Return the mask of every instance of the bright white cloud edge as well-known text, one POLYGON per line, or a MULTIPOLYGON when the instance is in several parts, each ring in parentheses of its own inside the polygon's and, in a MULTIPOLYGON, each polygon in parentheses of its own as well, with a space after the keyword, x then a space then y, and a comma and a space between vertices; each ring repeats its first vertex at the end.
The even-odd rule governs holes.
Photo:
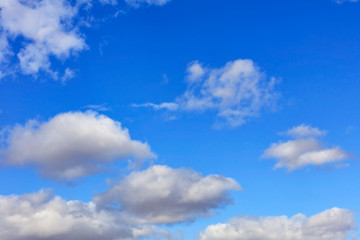
POLYGON ((71 112, 59 114, 45 122, 39 122, 35 120, 30 120, 24 125, 19 125, 6 129, 5 139, 2 143, 3 147, 0 150, 0 157, 1 163, 13 166, 32 166, 45 178, 67 181, 97 173, 103 171, 107 164, 116 161, 133 159, 135 163, 140 164, 144 161, 156 157, 154 153, 152 153, 149 144, 131 139, 129 132, 126 128, 122 128, 121 123, 101 114, 91 111, 85 112, 71 112))

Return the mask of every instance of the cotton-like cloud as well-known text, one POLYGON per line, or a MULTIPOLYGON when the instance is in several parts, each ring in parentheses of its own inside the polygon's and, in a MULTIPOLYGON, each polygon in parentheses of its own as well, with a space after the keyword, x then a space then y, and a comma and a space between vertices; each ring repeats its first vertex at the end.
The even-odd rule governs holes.
MULTIPOLYGON (((60 59, 64 59, 68 57, 73 53, 84 49, 86 46, 84 38, 73 24, 73 20, 78 15, 78 10, 76 6, 71 6, 68 1, 62 0, 43 0, 39 1, 35 0, 28 1, 12 0, 4 0, 0 2, 0 26, 2 30, 1 35, 7 40, 22 37, 24 37, 23 46, 17 54, 20 64, 21 69, 24 74, 35 74, 41 70, 51 72, 50 67, 50 62, 49 57, 54 56, 60 59)), ((4 49, 0 50, 4 53, 4 49)))
POLYGON ((273 90, 274 86, 276 82, 275 78, 266 79, 265 74, 262 73, 252 60, 245 59, 237 59, 239 60, 228 62, 223 68, 209 68, 205 67, 197 61, 190 64, 187 70, 186 82, 188 83, 187 89, 183 95, 179 97, 172 103, 163 103, 159 104, 147 103, 139 106, 151 107, 157 110, 162 109, 166 109, 172 111, 202 112, 208 110, 216 111, 218 118, 224 120, 226 124, 235 127, 245 123, 247 119, 258 116, 263 109, 274 105, 277 95, 273 90))
POLYGON ((138 218, 145 223, 168 224, 193 220, 197 217, 211 215, 213 209, 230 202, 228 195, 228 190, 240 190, 241 188, 235 180, 217 175, 211 175, 204 177, 192 170, 186 169, 175 169, 165 166, 154 166, 142 172, 134 172, 112 187, 104 193, 94 197, 94 201, 99 205, 105 207, 112 207, 120 208, 120 210, 138 218))
POLYGON ((107 163, 118 160, 127 160, 132 157, 137 163, 156 156, 151 151, 149 145, 136 140, 132 140, 127 129, 122 128, 121 123, 113 120, 104 115, 100 115, 94 112, 89 111, 87 112, 71 112, 59 114, 45 122, 41 123, 35 120, 30 120, 23 126, 17 125, 7 130, 2 149, 0 151, 1 163, 14 166, 31 166, 38 170, 42 176, 47 178, 67 181, 103 171, 107 163))
POLYGON ((131 240, 154 236, 167 236, 166 232, 150 225, 132 223, 122 216, 111 212, 99 210, 93 202, 86 203, 81 201, 66 201, 59 197, 54 197, 50 191, 46 190, 42 190, 36 193, 23 195, 0 196, 0 239, 13 240, 52 240, 56 239, 77 240, 131 240))
POLYGON ((291 136, 298 137, 294 140, 290 140, 286 142, 273 143, 269 148, 265 150, 263 157, 276 159, 277 163, 274 168, 280 168, 284 167, 291 171, 302 168, 309 165, 321 166, 321 165, 338 162, 342 161, 351 156, 350 154, 344 151, 340 147, 324 148, 320 142, 312 136, 317 136, 324 135, 326 131, 321 131, 317 128, 313 128, 305 125, 300 125, 289 130, 287 134, 291 136))
POLYGON ((204 232, 199 237, 200 240, 235 240, 239 239, 244 240, 256 240, 254 239, 268 240, 343 240, 347 239, 349 232, 355 228, 355 224, 354 213, 349 210, 337 208, 330 209, 308 218, 302 214, 298 214, 290 218, 285 216, 275 217, 252 217, 240 216, 232 219, 227 223, 208 226, 204 232))

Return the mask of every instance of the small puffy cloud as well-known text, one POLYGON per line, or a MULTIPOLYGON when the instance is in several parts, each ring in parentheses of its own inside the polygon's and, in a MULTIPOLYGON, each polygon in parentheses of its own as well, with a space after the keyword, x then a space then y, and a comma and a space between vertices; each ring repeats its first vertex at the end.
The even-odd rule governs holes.
POLYGON ((148 144, 131 139, 128 130, 122 127, 120 122, 115 121, 104 115, 100 115, 94 112, 89 111, 87 112, 71 112, 59 114, 45 122, 41 123, 35 120, 28 121, 24 126, 17 125, 7 130, 0 151, 1 163, 14 166, 31 166, 38 170, 43 177, 53 179, 70 181, 73 179, 82 177, 102 171, 107 163, 117 160, 127 160, 131 158, 141 162, 149 158, 155 157, 148 144))
POLYGON ((125 240, 131 240, 154 236, 167 236, 166 232, 153 226, 133 223, 129 221, 121 215, 110 212, 97 209, 96 205, 92 202, 87 203, 79 201, 66 201, 59 197, 54 197, 50 190, 42 190, 36 193, 28 194, 19 196, 15 195, 7 196, 0 196, 0 239, 13 240, 51 240, 55 239, 78 240, 116 240, 120 239, 125 240))
POLYGON ((240 190, 241 188, 235 180, 217 175, 211 175, 204 177, 192 170, 186 169, 173 169, 166 166, 153 166, 146 170, 139 172, 134 172, 112 187, 104 193, 94 197, 94 201, 99 205, 105 207, 118 207, 123 211, 131 215, 136 216, 142 221, 146 223, 167 224, 193 220, 197 217, 202 216, 208 216, 212 214, 212 210, 231 201, 228 197, 228 190, 240 190))
POLYGON ((244 59, 237 59, 239 60, 228 62, 224 67, 218 68, 206 68, 196 61, 190 64, 187 70, 188 75, 186 77, 188 85, 187 89, 183 95, 179 97, 172 103, 165 103, 159 104, 147 103, 139 106, 151 107, 157 110, 161 109, 165 109, 173 111, 202 112, 208 110, 216 111, 218 118, 224 120, 226 124, 235 127, 245 123, 249 118, 258 116, 264 108, 273 106, 277 98, 277 94, 273 90, 276 82, 275 78, 267 79, 252 60, 244 59), (163 106, 163 104, 173 104, 169 107, 163 106))
POLYGON ((322 130, 320 130, 317 128, 315 128, 305 124, 301 124, 301 125, 293 127, 283 134, 285 134, 294 137, 314 137, 326 135, 327 132, 322 130))
POLYGON ((187 76, 188 81, 191 83, 198 82, 196 81, 201 81, 206 71, 201 64, 197 61, 191 63, 188 68, 187 71, 188 75, 187 76))
POLYGON ((330 209, 308 218, 302 214, 298 214, 290 218, 285 216, 273 217, 251 217, 241 216, 231 219, 228 223, 211 225, 207 227, 205 231, 199 237, 200 240, 235 240, 239 239, 244 240, 256 240, 254 239, 268 240, 345 240, 349 234, 355 227, 354 213, 350 210, 337 208, 330 209))
POLYGON ((351 156, 350 154, 344 151, 340 147, 324 148, 322 144, 312 136, 320 136, 325 134, 325 131, 321 131, 317 128, 313 128, 305 125, 301 125, 290 129, 287 133, 288 135, 296 137, 296 139, 285 142, 274 143, 266 150, 262 157, 276 159, 277 163, 274 168, 280 168, 284 167, 291 171, 302 168, 309 165, 319 166, 342 161, 351 156))
POLYGON ((149 5, 154 5, 161 6, 166 4, 172 0, 125 0, 126 3, 132 6, 137 7, 138 7, 144 4, 149 5))
MULTIPOLYGON (((83 36, 79 33, 77 28, 73 24, 73 19, 78 15, 78 10, 76 6, 71 6, 68 1, 62 0, 44 0, 38 1, 4 0, 0 2, 0 21, 1 33, 3 40, 5 37, 6 46, 8 40, 20 37, 24 37, 23 46, 17 54, 20 64, 21 69, 24 74, 35 74, 42 70, 48 72, 52 72, 50 69, 50 62, 49 57, 52 56, 63 59, 69 57, 71 53, 83 50, 86 46, 83 36)), ((0 46, 1 55, 7 52, 7 47, 4 51, 4 42, 0 46)))

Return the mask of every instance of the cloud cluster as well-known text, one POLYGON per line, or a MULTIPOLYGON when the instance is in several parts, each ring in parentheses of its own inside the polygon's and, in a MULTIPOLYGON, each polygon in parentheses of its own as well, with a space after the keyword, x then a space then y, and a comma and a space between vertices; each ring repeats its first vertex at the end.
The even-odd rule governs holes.
POLYGON ((217 175, 211 175, 204 177, 192 170, 188 169, 175 169, 165 166, 153 166, 144 171, 131 173, 131 174, 104 193, 94 197, 94 201, 100 206, 105 207, 112 207, 119 208, 123 211, 138 218, 144 223, 168 224, 193 220, 197 217, 211 215, 213 209, 230 202, 228 195, 228 191, 241 189, 240 185, 233 179, 217 175))
POLYGON ((105 193, 94 197, 95 201, 86 203, 81 201, 68 201, 53 195, 51 190, 42 190, 36 193, 22 195, 0 196, 0 239, 15 240, 49 240, 53 239, 84 240, 119 240, 151 238, 171 239, 172 234, 155 226, 154 224, 167 224, 193 220, 198 217, 211 215, 209 211, 230 202, 226 191, 240 189, 239 185, 232 179, 216 175, 211 175, 204 177, 192 170, 182 169, 173 169, 166 166, 154 166, 142 172, 134 172, 125 178, 105 193), (104 204, 118 202, 118 207, 104 207, 104 204))
POLYGON ((355 224, 354 213, 345 209, 333 208, 308 218, 302 214, 298 214, 290 218, 285 216, 275 217, 251 217, 241 216, 231 219, 228 223, 212 225, 208 226, 204 232, 200 236, 199 240, 233 240, 237 239, 246 240, 256 240, 254 239, 268 240, 342 240, 346 239, 350 231, 355 229, 355 224))
POLYGON ((188 66, 186 80, 188 84, 187 89, 183 95, 179 97, 172 103, 164 103, 158 104, 148 103, 141 105, 133 105, 137 106, 151 107, 157 110, 162 109, 167 109, 171 111, 195 111, 202 112, 208 110, 216 111, 218 118, 224 120, 226 124, 235 127, 241 125, 249 118, 257 116, 266 107, 272 107, 278 95, 273 90, 276 82, 275 78, 266 79, 265 74, 262 73, 252 60, 244 59, 237 59, 239 60, 228 62, 224 67, 218 68, 208 68, 197 62, 193 62, 188 66))
POLYGON ((86 48, 84 38, 73 24, 73 20, 78 15, 78 10, 76 6, 71 6, 68 1, 62 0, 43 0, 39 1, 35 0, 28 1, 14 0, 4 0, 0 2, 0 18, 1 38, 4 43, 0 45, 1 57, 10 51, 8 40, 18 38, 24 38, 23 42, 23 46, 17 54, 20 64, 21 69, 24 74, 35 74, 41 70, 51 72, 50 67, 50 55, 60 59, 64 59, 70 56, 73 52, 77 52, 86 48))
POLYGON ((117 160, 127 160, 131 158, 140 163, 147 159, 155 157, 154 153, 152 153, 148 144, 136 140, 132 140, 127 129, 122 128, 120 122, 115 121, 104 115, 100 115, 94 112, 89 111, 87 112, 71 112, 59 114, 45 122, 41 123, 35 120, 28 121, 24 126, 18 125, 8 129, 2 144, 3 146, 0 150, 0 155, 1 163, 14 166, 32 166, 39 171, 42 176, 47 178, 67 181, 103 171, 107 163, 117 160))
POLYGON ((168 233, 151 225, 137 224, 129 221, 121 215, 106 211, 98 210, 96 206, 93 202, 85 203, 81 201, 66 201, 58 197, 54 197, 50 191, 46 190, 42 190, 36 193, 18 196, 14 195, 10 196, 0 196, 0 238, 10 240, 51 240, 56 239, 79 240, 131 240, 154 236, 162 237, 166 237, 168 233))
POLYGON ((269 148, 265 150, 263 157, 270 158, 274 158, 278 161, 274 168, 280 168, 285 167, 291 171, 310 165, 315 165, 317 166, 342 161, 352 155, 344 151, 340 147, 326 148, 314 137, 325 135, 326 131, 321 131, 317 128, 313 128, 303 124, 293 128, 286 132, 287 135, 295 137, 295 140, 290 140, 286 142, 273 143, 269 148))

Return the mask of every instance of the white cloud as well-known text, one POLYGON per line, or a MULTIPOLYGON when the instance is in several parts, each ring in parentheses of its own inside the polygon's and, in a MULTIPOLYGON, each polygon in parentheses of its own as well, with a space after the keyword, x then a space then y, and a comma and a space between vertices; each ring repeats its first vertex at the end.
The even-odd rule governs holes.
POLYGON ((126 3, 132 6, 137 7, 138 7, 143 4, 150 5, 154 5, 161 6, 166 4, 172 0, 125 0, 126 3))
POLYGON ((351 230, 354 230, 355 224, 354 213, 345 209, 333 208, 308 218, 302 214, 298 214, 290 218, 285 216, 275 217, 251 217, 241 216, 231 219, 228 223, 212 225, 208 226, 204 232, 199 237, 200 240, 235 240, 239 239, 244 240, 256 240, 254 239, 268 240, 345 240, 351 230))
POLYGON ((217 175, 211 175, 204 177, 192 170, 186 169, 173 169, 166 166, 154 166, 142 172, 134 172, 121 181, 104 193, 94 197, 94 201, 99 205, 104 207, 113 205, 118 206, 125 212, 138 217, 142 221, 146 223, 169 224, 173 223, 193 220, 197 217, 202 216, 208 216, 214 213, 211 211, 215 208, 230 202, 227 194, 229 190, 240 190, 241 188, 237 182, 232 179, 217 175))
POLYGON ((338 162, 342 161, 351 156, 350 154, 344 151, 340 147, 324 148, 319 141, 311 136, 320 136, 325 134, 325 131, 321 131, 317 128, 313 128, 305 125, 300 125, 289 130, 287 134, 298 138, 294 140, 290 140, 286 142, 273 143, 269 148, 265 150, 263 157, 270 158, 275 158, 277 162, 274 168, 280 168, 285 167, 291 171, 310 165, 320 166, 326 164, 338 162), (300 138, 305 137, 307 138, 300 138))
MULTIPOLYGON (((58 79, 58 72, 51 69, 51 58, 63 60, 68 58, 75 53, 79 52, 87 48, 85 41, 85 35, 80 32, 79 27, 80 23, 86 22, 79 13, 79 9, 89 10, 94 6, 93 2, 99 2, 103 4, 117 5, 117 0, 78 0, 74 1, 62 0, 0 0, 0 63, 4 63, 14 50, 18 59, 21 72, 28 75, 35 75, 41 71, 49 73, 54 79, 58 79), (22 47, 19 49, 11 49, 11 43, 20 39, 22 47)), ((138 6, 143 3, 154 5, 163 5, 170 1, 167 0, 126 0, 127 3, 134 6, 138 6)), ((62 82, 65 78, 69 79, 69 72, 65 72, 62 82)), ((88 21, 86 25, 90 26, 88 21)))
POLYGON ((202 80, 202 78, 204 75, 206 71, 201 64, 197 61, 190 63, 187 71, 188 75, 187 76, 188 81, 191 83, 197 82, 202 80))
POLYGON ((167 236, 166 232, 153 226, 134 223, 129 221, 121 215, 110 212, 97 209, 96 205, 92 202, 87 203, 79 201, 66 201, 58 197, 53 197, 51 191, 47 190, 42 190, 36 193, 23 195, 0 196, 0 239, 13 240, 51 240, 55 239, 78 240, 96 240, 100 239, 105 240, 130 240, 139 239, 143 237, 158 236, 167 236))
POLYGON ((317 128, 315 128, 305 124, 300 124, 302 125, 296 126, 288 130, 285 134, 294 137, 314 137, 326 135, 327 132, 322 130, 320 130, 317 128))
POLYGON ((277 97, 273 90, 276 81, 273 77, 268 81, 265 76, 254 63, 252 60, 240 59, 235 61, 227 63, 224 67, 215 69, 205 68, 198 62, 194 62, 190 64, 187 70, 188 74, 186 78, 188 83, 188 87, 184 94, 176 99, 173 103, 166 103, 168 105, 172 104, 170 108, 162 105, 165 103, 159 104, 147 103, 139 106, 144 106, 151 107, 157 110, 166 108, 166 109, 174 111, 178 110, 191 112, 192 111, 203 111, 210 110, 217 111, 218 118, 225 120, 225 123, 234 127, 245 123, 248 118, 257 116, 264 108, 273 106, 277 97))
POLYGON ((61 79, 61 82, 64 84, 69 80, 75 77, 75 72, 72 70, 68 68, 66 68, 64 74, 61 79))
POLYGON ((23 126, 17 125, 7 130, 6 138, 3 143, 4 147, 0 151, 1 163, 16 166, 21 166, 26 165, 35 167, 43 177, 61 180, 70 180, 103 171, 107 163, 117 160, 127 160, 132 157, 141 162, 146 159, 155 157, 148 144, 138 141, 132 140, 127 129, 122 128, 120 122, 115 121, 106 116, 89 111, 84 113, 80 112, 71 112, 59 114, 46 122, 40 123, 35 120, 30 120, 23 126))
POLYGON ((35 74, 43 70, 51 73, 49 56, 53 56, 63 59, 69 57, 72 52, 83 50, 86 46, 84 39, 73 24, 73 20, 77 15, 78 10, 76 6, 71 6, 68 1, 62 0, 46 0, 36 1, 4 0, 0 2, 0 22, 2 30, 2 34, 8 39, 14 39, 20 36, 24 38, 23 45, 25 46, 17 53, 20 63, 21 70, 25 74, 35 74))

